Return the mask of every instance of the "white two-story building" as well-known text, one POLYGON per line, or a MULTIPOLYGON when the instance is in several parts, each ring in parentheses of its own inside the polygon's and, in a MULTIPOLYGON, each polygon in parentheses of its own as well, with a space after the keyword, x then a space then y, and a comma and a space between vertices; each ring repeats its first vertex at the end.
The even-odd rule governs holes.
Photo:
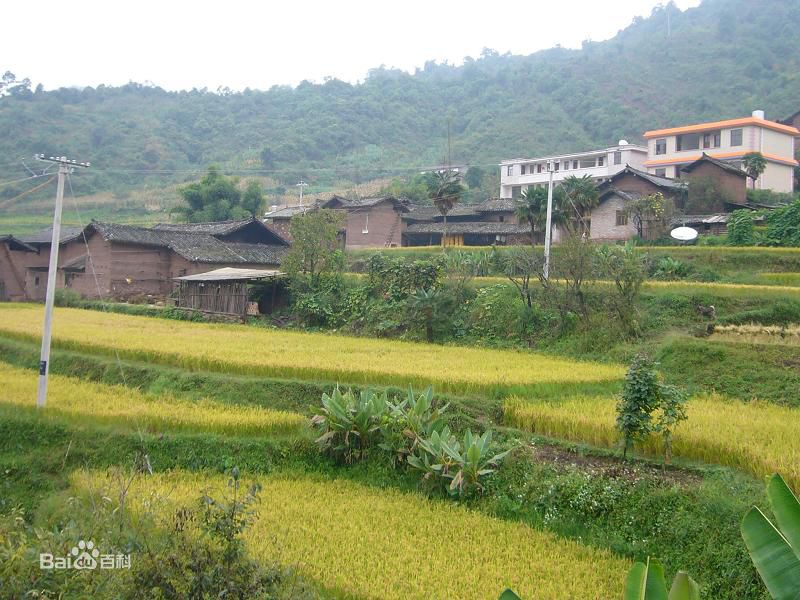
POLYGON ((580 177, 588 175, 600 183, 624 169, 626 165, 643 170, 647 155, 647 148, 620 140, 617 146, 592 151, 525 159, 521 158, 503 161, 500 165, 501 171, 501 181, 500 198, 516 198, 527 188, 533 186, 547 186, 549 179, 547 164, 552 161, 554 168, 553 181, 558 182, 571 175, 580 177))
POLYGON ((648 143, 646 167, 648 172, 664 177, 679 178, 681 167, 696 161, 705 153, 714 158, 741 168, 743 156, 751 152, 760 152, 767 161, 766 169, 754 184, 756 188, 790 193, 793 189, 793 172, 798 163, 794 157, 795 139, 800 133, 796 127, 764 119, 764 111, 754 111, 750 117, 649 131, 643 134, 648 143))

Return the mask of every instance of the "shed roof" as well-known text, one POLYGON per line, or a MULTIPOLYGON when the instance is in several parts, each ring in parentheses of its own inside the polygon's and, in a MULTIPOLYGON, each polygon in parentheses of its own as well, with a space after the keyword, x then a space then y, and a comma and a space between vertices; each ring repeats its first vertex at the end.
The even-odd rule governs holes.
POLYGON ((174 278, 177 280, 184 281, 233 281, 254 280, 272 277, 277 277, 285 274, 277 270, 249 269, 225 267, 207 272, 174 278))
POLYGON ((345 198, 334 194, 329 200, 321 203, 321 208, 333 208, 356 209, 374 206, 386 201, 392 203, 394 207, 401 210, 401 212, 409 212, 408 201, 391 196, 385 196, 368 198, 352 199, 345 198))
MULTIPOLYGON (((52 227, 47 227, 39 232, 21 237, 22 241, 29 244, 50 244, 52 240, 52 227)), ((62 244, 78 238, 84 230, 84 228, 78 227, 63 227, 60 228, 59 243, 62 244)))

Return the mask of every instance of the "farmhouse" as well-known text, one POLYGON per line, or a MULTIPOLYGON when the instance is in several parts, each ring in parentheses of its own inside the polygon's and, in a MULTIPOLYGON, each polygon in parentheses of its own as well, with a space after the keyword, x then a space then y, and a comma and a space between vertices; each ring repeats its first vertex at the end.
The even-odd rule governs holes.
MULTIPOLYGON (((93 221, 84 228, 62 228, 60 237, 59 262, 56 287, 72 289, 86 297, 125 299, 141 295, 166 296, 172 289, 172 279, 223 267, 244 267, 258 269, 276 269, 289 247, 288 242, 256 218, 236 221, 188 224, 160 224, 150 228, 93 221)), ((47 229, 36 234, 19 238, 5 236, 0 261, 0 284, 6 300, 41 300, 45 296, 52 232, 47 229)))
POLYGON ((344 212, 346 216, 343 238, 345 248, 396 247, 401 245, 403 228, 402 215, 409 211, 408 201, 391 196, 356 199, 349 199, 335 195, 318 205, 322 208, 337 210, 344 212))

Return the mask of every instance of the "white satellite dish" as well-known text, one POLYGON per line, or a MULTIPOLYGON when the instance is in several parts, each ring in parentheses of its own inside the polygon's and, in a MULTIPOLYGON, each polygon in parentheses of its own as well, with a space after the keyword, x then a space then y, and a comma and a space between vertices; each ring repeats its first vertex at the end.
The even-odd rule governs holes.
POLYGON ((687 242, 695 240, 698 236, 698 232, 694 229, 690 227, 682 226, 671 230, 670 235, 672 238, 680 241, 687 242))

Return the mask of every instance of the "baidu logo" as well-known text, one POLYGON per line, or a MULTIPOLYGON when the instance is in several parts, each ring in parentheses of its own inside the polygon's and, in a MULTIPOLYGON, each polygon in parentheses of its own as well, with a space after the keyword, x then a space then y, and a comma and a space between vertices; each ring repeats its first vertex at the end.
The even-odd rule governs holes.
POLYGON ((130 554, 101 554, 92 540, 87 541, 81 540, 73 547, 68 555, 63 557, 57 557, 50 553, 39 553, 40 569, 71 569, 82 570, 130 568, 130 554))

